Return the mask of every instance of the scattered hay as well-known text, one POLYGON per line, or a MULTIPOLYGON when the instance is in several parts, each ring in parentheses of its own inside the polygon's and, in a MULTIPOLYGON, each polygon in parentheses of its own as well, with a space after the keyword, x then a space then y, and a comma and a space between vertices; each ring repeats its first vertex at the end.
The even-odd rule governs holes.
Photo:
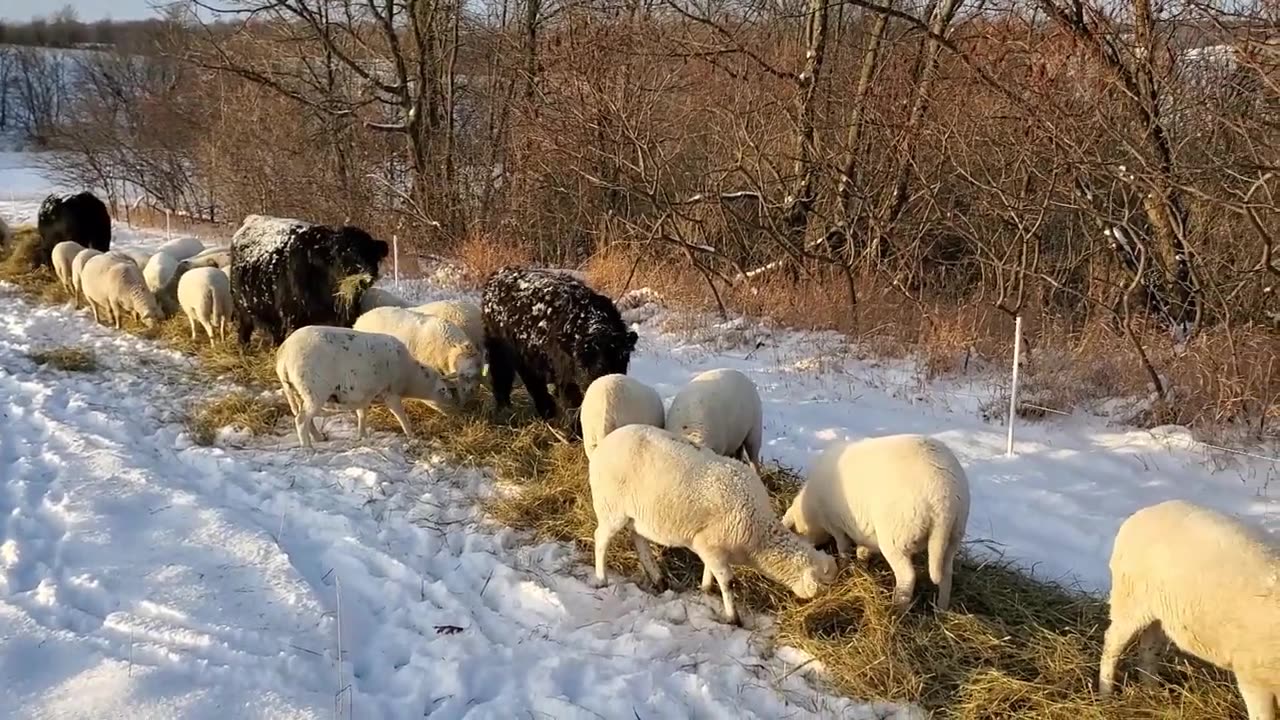
POLYGON ((34 362, 61 370, 73 372, 89 372, 97 370, 99 366, 95 356, 91 351, 80 348, 68 346, 62 346, 43 351, 29 353, 28 355, 34 362))
POLYGON ((160 342, 175 350, 198 357, 201 361, 201 369, 213 378, 225 378, 238 384, 257 389, 278 387, 279 383, 275 370, 275 349, 259 336, 247 348, 240 346, 236 339, 233 326, 225 342, 220 340, 211 344, 201 328, 197 330, 196 338, 192 338, 189 322, 185 316, 178 314, 160 323, 153 329, 139 331, 140 335, 160 342))
MULTIPOLYGON (((1107 607, 1100 600, 1038 580, 1011 564, 964 558, 957 564, 952 611, 938 615, 920 608, 933 590, 925 580, 915 609, 899 616, 891 606, 892 573, 880 559, 844 568, 836 584, 812 601, 799 601, 784 588, 747 569, 737 569, 734 589, 742 607, 775 615, 778 642, 800 648, 816 658, 831 689, 854 698, 919 703, 939 717, 973 720, 995 718, 1033 718, 1037 720, 1205 720, 1244 716, 1231 676, 1174 654, 1160 670, 1164 683, 1153 689, 1141 687, 1131 672, 1115 698, 1100 702, 1093 690, 1107 607)), ((493 420, 491 400, 483 388, 475 410, 440 412, 413 400, 405 404, 415 438, 410 449, 421 455, 443 453, 456 463, 492 469, 498 490, 484 502, 490 515, 504 524, 531 531, 540 538, 571 543, 589 557, 595 526, 582 446, 562 442, 557 431, 536 418, 522 392, 510 419, 493 420)), ((206 372, 253 387, 274 386, 274 351, 264 343, 243 351, 233 342, 210 347, 206 339, 192 341, 186 319, 175 317, 142 334, 199 357, 206 372)), ((287 409, 241 393, 210 402, 190 421, 196 439, 211 441, 219 428, 238 424, 258 434, 270 432, 287 409)), ((701 564, 691 552, 655 548, 673 589, 693 592, 700 582, 701 564)), ((799 487, 799 477, 787 468, 770 468, 763 478, 779 513, 799 487)), ((630 543, 618 542, 610 549, 609 564, 614 580, 643 577, 630 543)), ((380 405, 369 415, 370 427, 399 433, 399 425, 380 405)), ((24 286, 38 291, 54 280, 46 274, 24 286)))
MULTIPOLYGON (((1101 703, 1092 691, 1107 618, 1105 602, 1034 578, 1013 564, 965 557, 957 565, 952 611, 940 615, 925 609, 934 589, 924 580, 914 609, 901 616, 892 607, 893 573, 879 557, 867 565, 851 561, 835 584, 813 601, 801 601, 781 586, 748 569, 736 567, 735 592, 740 603, 756 611, 775 614, 778 642, 802 649, 822 664, 824 680, 837 692, 860 699, 919 703, 939 716, 966 720, 982 718, 1041 718, 1071 720, 1114 718, 1210 719, 1231 717, 1242 708, 1227 674, 1172 655, 1161 673, 1167 683, 1154 690, 1138 687, 1134 677, 1114 699, 1101 703)), ((521 425, 494 424, 474 418, 459 421, 439 416, 414 418, 414 429, 456 459, 493 468, 500 490, 485 501, 487 512, 504 525, 530 530, 541 539, 572 543, 587 558, 592 551, 595 522, 587 476, 587 463, 580 445, 561 443, 545 424, 532 420, 521 425)), ((654 548, 670 586, 677 591, 696 591, 701 580, 702 563, 688 550, 654 548)), ((802 482, 790 468, 771 467, 763 478, 777 512, 783 512, 802 482)), ((640 566, 628 542, 612 544, 607 562, 613 577, 643 581, 640 566)), ((718 593, 709 601, 718 608, 718 593)))
POLYGON ((36 266, 42 250, 42 240, 35 226, 24 226, 15 229, 11 240, 5 245, 3 258, 0 262, 0 279, 17 284, 27 295, 36 295, 48 284, 58 285, 50 269, 36 266))
POLYGON ((200 402, 196 411, 186 419, 186 425, 195 443, 207 446, 213 444, 219 430, 225 427, 241 428, 256 436, 268 434, 273 431, 279 420, 289 414, 287 408, 280 403, 268 401, 256 396, 245 393, 233 393, 228 395, 200 402))

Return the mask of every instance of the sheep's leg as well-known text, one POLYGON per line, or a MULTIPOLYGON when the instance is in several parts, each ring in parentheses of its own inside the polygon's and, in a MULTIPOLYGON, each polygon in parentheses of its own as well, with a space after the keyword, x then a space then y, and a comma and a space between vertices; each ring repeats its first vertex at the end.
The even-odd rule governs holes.
POLYGON ((365 430, 365 426, 366 408, 357 408, 355 412, 357 420, 356 439, 359 440, 363 439, 365 430))
POLYGON ((611 517, 603 513, 597 507, 596 511, 597 519, 597 527, 594 534, 595 572, 595 580, 597 587, 605 585, 607 580, 605 568, 605 563, 608 547, 612 537, 624 527, 629 520, 625 517, 611 517))
POLYGON ((1164 631, 1158 622, 1152 622, 1138 637, 1138 668, 1142 673, 1142 684, 1150 688, 1154 687, 1160 683, 1159 669, 1160 651, 1164 645, 1164 631))
POLYGON ((188 315, 191 337, 192 341, 197 341, 197 336, 196 321, 194 315, 188 315))
POLYGON ((708 593, 712 590, 714 577, 710 565, 704 562, 704 568, 700 586, 701 592, 708 593))
POLYGON ((1105 634, 1099 672, 1099 694, 1104 697, 1109 696, 1113 689, 1116 667, 1119 659, 1135 636, 1146 629, 1153 621, 1148 617, 1134 617, 1115 612, 1115 607, 1113 603, 1111 622, 1105 634))
POLYGON ((835 540, 837 552, 837 560, 845 559, 849 557, 852 543, 848 537, 842 532, 837 530, 832 533, 835 540))
POLYGON ((702 546, 693 548, 704 564, 704 583, 708 569, 715 578, 717 583, 720 587, 723 604, 723 617, 726 622, 739 626, 743 625, 737 612, 730 587, 733 575, 727 557, 716 548, 702 546))
POLYGON ((1276 720, 1275 708, 1278 697, 1267 684, 1257 684, 1249 682, 1237 676, 1238 687, 1245 704, 1249 720, 1276 720))
POLYGON ((95 322, 96 323, 101 324, 98 308, 96 303, 91 300, 86 300, 92 312, 95 322))
POLYGON ((881 551, 893 571, 895 579, 895 587, 893 595, 893 604, 897 610, 904 610, 910 605, 915 586, 916 574, 910 555, 897 548, 882 547, 881 551))
POLYGON ((389 396, 384 399, 384 403, 396 419, 407 437, 412 437, 412 433, 410 429, 407 417, 404 411, 401 398, 393 396, 389 396))
POLYGON ((295 416, 295 426, 299 439, 301 445, 306 448, 313 448, 312 437, 313 422, 314 412, 310 404, 303 400, 300 408, 300 412, 295 416))
POLYGON ((757 472, 760 473, 762 468, 760 457, 760 453, 762 446, 762 428, 760 424, 756 424, 749 432, 743 444, 743 450, 747 459, 757 472))
POLYGON ((657 565, 648 540, 639 534, 633 527, 632 536, 634 546, 641 565, 653 585, 656 592, 661 593, 666 591, 667 585, 657 565))

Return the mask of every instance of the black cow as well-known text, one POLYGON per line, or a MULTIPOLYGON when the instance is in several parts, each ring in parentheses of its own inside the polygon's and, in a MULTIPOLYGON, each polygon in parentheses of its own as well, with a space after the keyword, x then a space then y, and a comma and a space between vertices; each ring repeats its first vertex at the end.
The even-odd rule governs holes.
POLYGON ((85 191, 67 196, 49 194, 42 203, 38 212, 37 227, 41 242, 37 262, 38 266, 51 266, 51 250, 62 241, 74 241, 84 247, 106 252, 110 249, 111 233, 111 217, 105 204, 91 192, 85 191))
POLYGON ((481 298, 491 386, 497 407, 509 407, 514 376, 518 373, 541 417, 548 420, 557 414, 557 406, 547 389, 553 382, 560 404, 566 409, 580 407, 585 388, 596 378, 613 373, 626 373, 638 336, 628 329, 614 303, 568 275, 552 271, 503 267, 487 279, 481 298))
POLYGON ((351 327, 359 311, 360 295, 379 278, 379 264, 389 253, 388 244, 353 226, 332 227, 307 223, 299 220, 249 215, 233 236, 230 250, 229 275, 239 342, 247 345, 255 327, 269 334, 277 346, 295 329, 309 325, 332 325, 351 327), (340 298, 340 287, 345 279, 351 283, 348 294, 340 298))

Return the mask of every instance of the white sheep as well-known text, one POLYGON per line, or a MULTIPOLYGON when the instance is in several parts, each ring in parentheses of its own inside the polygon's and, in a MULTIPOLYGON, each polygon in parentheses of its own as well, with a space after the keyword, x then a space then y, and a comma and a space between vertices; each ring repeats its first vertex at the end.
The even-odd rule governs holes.
POLYGON ((674 433, 727 457, 745 457, 759 473, 763 417, 761 400, 755 385, 746 375, 734 369, 716 369, 699 374, 677 393, 666 413, 665 427, 674 433))
POLYGON ((74 241, 63 241, 56 244, 51 252, 51 262, 59 283, 64 289, 73 294, 73 300, 78 305, 78 299, 74 297, 74 287, 72 283, 72 267, 76 255, 86 248, 74 241))
POLYGON ((384 333, 398 339, 407 346, 411 354, 417 361, 439 373, 455 395, 456 402, 461 405, 467 404, 480 382, 483 365, 480 352, 471 342, 462 328, 439 317, 421 315, 408 309, 395 307, 380 307, 359 315, 352 328, 366 332, 384 333))
POLYGON ((187 259, 200 253, 204 250, 204 244, 197 238, 188 236, 173 238, 159 246, 156 250, 157 254, 162 252, 179 261, 187 259))
POLYGON ((81 279, 84 265, 89 259, 103 254, 103 252, 92 248, 85 248, 76 255, 71 266, 71 280, 73 297, 77 308, 82 298, 81 279))
POLYGON ((150 255, 144 252, 135 250, 121 249, 116 248, 103 253, 116 259, 126 261, 133 264, 141 270, 144 268, 149 260, 150 255))
POLYGON ((380 307, 407 307, 409 303, 395 294, 377 287, 370 287, 361 294, 359 302, 361 313, 380 307))
POLYGON ((230 264, 230 252, 229 248, 217 247, 210 247, 186 259, 192 267, 215 267, 225 269, 229 268, 230 264))
POLYGON ((198 267, 190 270, 180 277, 177 287, 177 301, 189 320, 193 340, 197 338, 196 324, 200 324, 208 334, 211 346, 215 343, 215 327, 224 343, 232 312, 232 301, 229 278, 225 272, 216 267, 198 267))
POLYGON ((1280 546, 1270 543, 1261 533, 1228 516, 1183 500, 1171 500, 1140 509, 1124 521, 1117 533, 1111 557, 1110 625, 1106 631, 1100 665, 1099 691, 1102 696, 1111 694, 1117 661, 1135 636, 1141 635, 1141 667, 1149 681, 1153 680, 1161 631, 1183 651, 1234 672, 1251 720, 1275 720, 1280 690, 1280 546))
POLYGON ((937 587, 936 608, 944 611, 949 607, 954 563, 966 528, 970 507, 970 493, 966 474, 956 457, 942 441, 920 435, 902 434, 833 444, 821 453, 811 467, 804 485, 783 517, 783 524, 818 546, 835 538, 838 556, 847 556, 852 544, 857 546, 857 556, 864 561, 878 551, 893 569, 895 580, 894 605, 903 610, 910 603, 916 580, 912 556, 927 548, 929 576, 937 587))
POLYGON ((177 269, 179 260, 164 251, 156 251, 143 267, 143 273, 148 289, 156 293, 168 283, 177 269))
POLYGON ((600 440, 616 429, 631 424, 642 424, 661 428, 664 424, 664 409, 662 399, 656 390, 636 379, 623 374, 609 374, 596 379, 587 388, 581 405, 580 414, 584 450, 589 460, 600 440))
POLYGON ((727 459, 656 427, 630 424, 612 431, 600 442, 589 463, 589 481, 597 524, 595 532, 595 577, 598 585, 606 582, 605 559, 610 539, 630 524, 633 543, 645 572, 658 590, 666 586, 650 551, 649 540, 668 547, 687 547, 697 554, 704 564, 702 589, 709 592, 713 576, 721 589, 725 621, 740 624, 730 588, 732 577, 731 564, 749 565, 792 590, 798 596, 808 600, 836 576, 835 560, 785 530, 771 507, 768 495, 757 474, 747 465, 727 459))
POLYGON ((461 327, 473 344, 483 352, 485 347, 485 340, 482 309, 478 304, 462 300, 443 300, 428 303, 411 308, 412 311, 425 315, 439 317, 461 327))
POLYGON ((154 327, 163 316, 154 296, 147 288, 141 272, 131 261, 107 253, 87 259, 80 275, 81 291, 93 312, 95 321, 102 322, 101 314, 105 313, 117 329, 121 328, 125 312, 131 313, 148 327, 154 327))
POLYGON ((407 436, 412 435, 401 402, 402 397, 433 402, 443 401, 446 392, 438 374, 415 361, 403 343, 388 335, 329 326, 313 326, 301 327, 291 333, 277 350, 276 372, 293 415, 299 440, 304 447, 312 447, 312 440, 320 437, 313 418, 332 413, 325 405, 327 401, 340 408, 355 411, 357 418, 357 440, 364 437, 365 411, 373 401, 380 400, 394 415, 407 436))

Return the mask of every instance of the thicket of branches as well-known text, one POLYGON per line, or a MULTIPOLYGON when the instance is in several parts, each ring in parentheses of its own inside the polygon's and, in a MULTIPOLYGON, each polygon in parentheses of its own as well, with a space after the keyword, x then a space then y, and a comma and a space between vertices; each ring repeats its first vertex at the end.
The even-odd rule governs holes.
POLYGON ((1127 391, 1146 387, 1159 401, 1149 420, 1243 422, 1265 436, 1276 399, 1275 208, 1280 45, 1274 4, 1238 2, 1229 13, 1212 4, 1063 0, 747 0, 491 0, 465 5, 453 0, 237 0, 225 6, 194 0, 145 49, 89 54, 76 61, 71 104, 54 133, 65 173, 106 188, 135 187, 163 206, 219 222, 263 212, 358 224, 433 252, 508 252, 551 263, 619 261, 631 269, 672 268, 666 278, 693 278, 712 304, 760 307, 762 297, 822 298, 797 320, 866 332, 891 321, 917 342, 951 333, 960 348, 1005 347, 1013 315, 1026 316, 1034 344, 1060 351, 1102 350, 1127 391))

